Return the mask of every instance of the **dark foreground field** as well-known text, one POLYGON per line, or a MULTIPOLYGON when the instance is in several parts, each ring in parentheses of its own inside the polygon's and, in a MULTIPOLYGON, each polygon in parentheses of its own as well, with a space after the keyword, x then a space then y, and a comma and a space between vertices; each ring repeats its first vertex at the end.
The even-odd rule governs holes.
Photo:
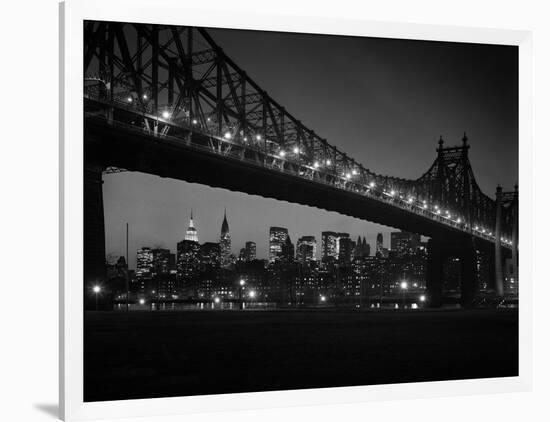
POLYGON ((477 310, 473 311, 354 312, 332 311, 224 312, 172 312, 86 313, 85 318, 85 401, 95 401, 293 389, 511 376, 518 374, 518 315, 516 310, 477 310))

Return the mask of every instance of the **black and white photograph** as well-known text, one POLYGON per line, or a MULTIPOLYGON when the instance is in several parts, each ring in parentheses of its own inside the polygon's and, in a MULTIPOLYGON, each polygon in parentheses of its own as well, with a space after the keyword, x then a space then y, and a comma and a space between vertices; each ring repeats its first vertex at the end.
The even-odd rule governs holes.
POLYGON ((83 144, 83 308, 83 357, 84 402, 90 402, 512 377, 519 376, 519 308, 521 304, 519 269, 519 193, 518 46, 237 29, 162 24, 85 20, 83 24, 83 144))

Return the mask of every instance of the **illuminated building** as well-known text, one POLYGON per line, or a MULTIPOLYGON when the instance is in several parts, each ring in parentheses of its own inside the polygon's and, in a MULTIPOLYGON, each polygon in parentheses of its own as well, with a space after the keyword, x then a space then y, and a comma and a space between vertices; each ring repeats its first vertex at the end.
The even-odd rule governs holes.
POLYGON ((187 229, 185 237, 185 240, 191 241, 198 242, 198 233, 195 227, 194 228, 193 215, 191 211, 191 213, 190 220, 188 229, 187 229))
POLYGON ((338 234, 334 232, 327 231, 322 233, 322 244, 321 246, 322 260, 327 260, 332 259, 336 260, 338 257, 338 248, 339 238, 338 234))
POLYGON ((285 245, 286 240, 288 236, 288 231, 286 228, 278 227, 270 227, 269 238, 269 262, 274 262, 279 259, 282 255, 283 251, 283 245, 285 245))
POLYGON ((256 243, 251 241, 248 241, 245 243, 245 247, 244 260, 248 262, 256 259, 256 243))
POLYGON ((298 262, 304 265, 312 261, 316 260, 316 240, 314 236, 303 236, 297 240, 296 254, 296 258, 298 262))
POLYGON ((151 276, 153 265, 153 253, 149 247, 143 247, 137 251, 137 257, 136 278, 146 278, 151 276))

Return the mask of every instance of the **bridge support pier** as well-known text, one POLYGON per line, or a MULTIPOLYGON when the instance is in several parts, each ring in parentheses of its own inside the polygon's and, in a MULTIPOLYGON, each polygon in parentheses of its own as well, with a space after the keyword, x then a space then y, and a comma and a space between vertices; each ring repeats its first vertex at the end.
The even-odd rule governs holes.
POLYGON ((456 257, 460 259, 461 293, 461 305, 466 308, 472 306, 478 288, 477 283, 476 256, 475 247, 470 237, 452 239, 446 240, 433 238, 429 240, 428 245, 427 280, 427 290, 428 302, 430 307, 440 307, 443 303, 444 264, 449 257, 456 257))
POLYGON ((105 235, 104 215, 102 185, 102 166, 86 163, 84 171, 84 297, 85 309, 95 309, 95 298, 91 291, 94 285, 101 286, 103 293, 99 296, 105 298, 107 293, 106 288, 106 268, 105 235))

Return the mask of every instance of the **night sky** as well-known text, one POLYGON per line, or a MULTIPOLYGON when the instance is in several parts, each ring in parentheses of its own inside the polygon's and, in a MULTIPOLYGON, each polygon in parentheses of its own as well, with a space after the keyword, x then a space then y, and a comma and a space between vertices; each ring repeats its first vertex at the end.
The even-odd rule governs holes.
MULTIPOLYGON (((465 130, 471 146, 470 159, 478 184, 492 198, 498 183, 506 190, 512 189, 518 178, 518 55, 516 47, 296 34, 234 30, 209 30, 214 39, 237 64, 278 102, 307 126, 371 170, 382 174, 413 179, 420 177, 429 168, 436 156, 437 139, 442 135, 447 145, 459 144, 465 130)), ((142 246, 165 247, 175 252, 176 245, 184 236, 192 209, 201 242, 218 240, 225 207, 227 211, 234 254, 249 240, 257 242, 258 258, 267 258, 269 225, 287 227, 293 243, 302 235, 316 235, 319 251, 321 230, 349 232, 353 238, 366 235, 372 249, 377 231, 385 232, 385 244, 389 244, 389 228, 319 209, 138 173, 104 175, 104 197, 107 253, 112 256, 123 255, 125 250, 125 223, 130 223, 130 266, 135 268, 135 251, 142 246)))

